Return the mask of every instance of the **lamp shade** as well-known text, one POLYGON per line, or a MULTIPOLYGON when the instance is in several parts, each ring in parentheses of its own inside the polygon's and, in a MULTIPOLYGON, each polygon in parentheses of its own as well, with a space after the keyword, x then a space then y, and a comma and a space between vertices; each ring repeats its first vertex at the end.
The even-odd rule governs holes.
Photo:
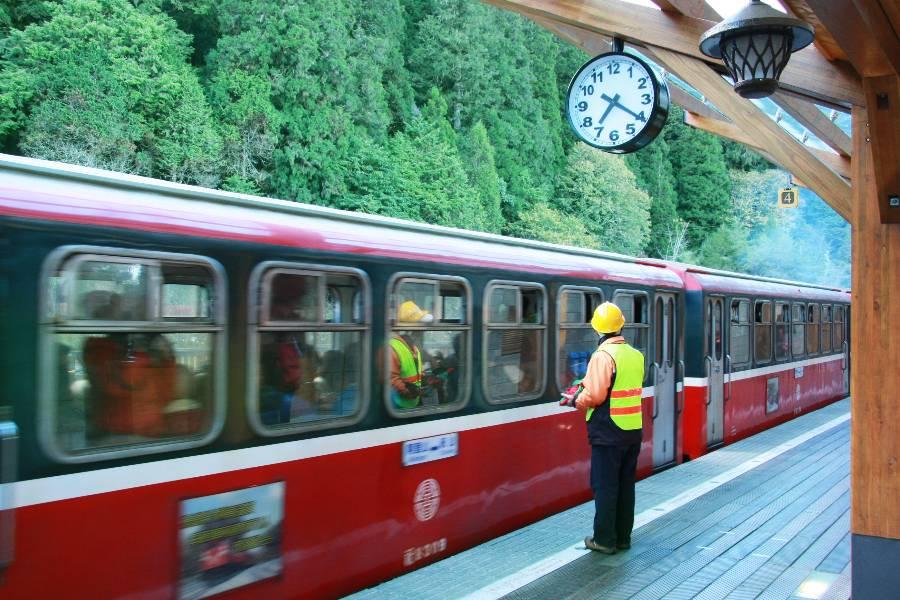
POLYGON ((741 96, 749 98, 761 98, 772 94, 778 88, 778 80, 792 53, 810 44, 814 38, 813 28, 806 23, 776 11, 759 0, 753 0, 750 4, 733 16, 708 30, 701 38, 699 50, 709 57, 722 59, 735 82, 734 88, 741 96))

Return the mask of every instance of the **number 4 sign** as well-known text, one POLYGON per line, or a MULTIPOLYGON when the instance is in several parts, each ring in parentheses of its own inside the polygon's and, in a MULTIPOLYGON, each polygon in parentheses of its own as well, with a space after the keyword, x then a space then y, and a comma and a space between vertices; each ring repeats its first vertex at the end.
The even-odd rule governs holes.
POLYGON ((779 189, 777 203, 778 208, 796 208, 799 204, 799 197, 798 190, 795 186, 794 188, 779 189))

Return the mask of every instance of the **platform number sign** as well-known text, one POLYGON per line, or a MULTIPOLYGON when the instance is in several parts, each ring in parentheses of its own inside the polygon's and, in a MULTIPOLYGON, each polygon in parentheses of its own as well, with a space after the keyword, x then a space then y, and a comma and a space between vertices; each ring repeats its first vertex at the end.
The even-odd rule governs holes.
POLYGON ((647 145, 660 133, 668 115, 669 107, 669 92, 665 80, 659 77, 648 63, 638 57, 618 51, 599 55, 582 66, 573 78, 568 89, 566 103, 568 121, 576 135, 587 144, 605 151, 619 154, 633 152, 647 145))
POLYGON ((799 205, 799 196, 798 189, 794 187, 795 188, 788 188, 780 189, 778 193, 778 199, 777 204, 779 208, 797 208, 799 205))

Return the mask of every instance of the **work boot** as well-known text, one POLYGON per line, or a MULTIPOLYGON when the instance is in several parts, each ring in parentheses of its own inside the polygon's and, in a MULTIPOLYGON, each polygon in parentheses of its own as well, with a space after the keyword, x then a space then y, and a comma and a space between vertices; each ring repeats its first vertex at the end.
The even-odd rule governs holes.
POLYGON ((620 542, 616 544, 616 548, 619 550, 627 550, 631 548, 631 544, 629 540, 624 542, 620 542))
POLYGON ((616 553, 616 548, 612 547, 603 546, 598 544, 594 541, 593 537, 586 537, 584 540, 585 547, 591 550, 599 552, 605 554, 612 555, 616 553))

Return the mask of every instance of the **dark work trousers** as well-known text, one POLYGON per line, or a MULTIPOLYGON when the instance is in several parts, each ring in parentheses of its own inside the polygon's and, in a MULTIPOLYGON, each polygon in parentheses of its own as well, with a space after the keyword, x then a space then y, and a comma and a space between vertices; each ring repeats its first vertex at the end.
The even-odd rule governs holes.
POLYGON ((634 518, 636 469, 640 447, 640 443, 629 445, 592 445, 591 466, 591 486, 595 499, 594 541, 600 545, 613 548, 618 544, 630 544, 634 518))

